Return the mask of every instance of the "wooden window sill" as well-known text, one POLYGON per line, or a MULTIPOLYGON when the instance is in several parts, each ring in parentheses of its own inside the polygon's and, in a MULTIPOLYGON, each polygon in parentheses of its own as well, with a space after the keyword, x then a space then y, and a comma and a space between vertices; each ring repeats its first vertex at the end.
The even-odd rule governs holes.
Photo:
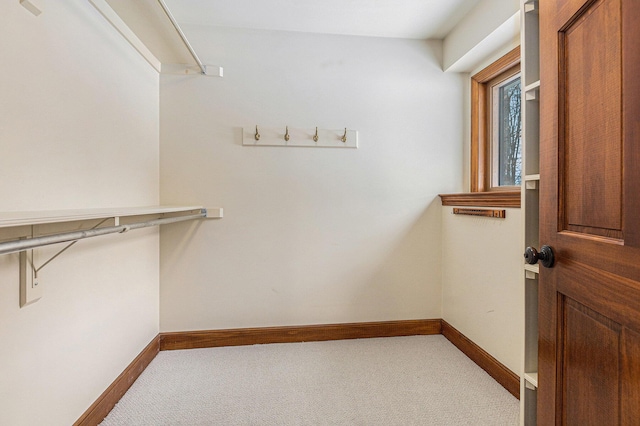
POLYGON ((521 208, 521 191, 493 191, 491 192, 479 192, 448 194, 438 194, 441 198, 443 206, 462 206, 485 207, 502 207, 521 208))

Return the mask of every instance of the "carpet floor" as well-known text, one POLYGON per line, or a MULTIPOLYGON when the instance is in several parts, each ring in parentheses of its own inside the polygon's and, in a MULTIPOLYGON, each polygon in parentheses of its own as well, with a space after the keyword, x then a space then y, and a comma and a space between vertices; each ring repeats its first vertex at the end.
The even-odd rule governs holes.
POLYGON ((519 401, 441 335, 435 335, 229 347, 160 352, 102 423, 103 426, 124 425, 433 425, 519 425, 519 401))

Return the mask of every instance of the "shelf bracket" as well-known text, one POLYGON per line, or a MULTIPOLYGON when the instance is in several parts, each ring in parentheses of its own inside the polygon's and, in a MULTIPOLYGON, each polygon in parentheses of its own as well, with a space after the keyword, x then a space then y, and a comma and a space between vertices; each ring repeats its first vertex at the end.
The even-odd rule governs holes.
MULTIPOLYGON (((46 266, 65 251, 78 242, 80 240, 75 240, 68 244, 40 266, 36 268, 34 261, 32 264, 33 272, 36 279, 38 278, 38 272, 42 270, 46 266)), ((105 218, 97 224, 89 229, 93 230, 97 228, 111 218, 105 218)), ((114 218, 115 226, 119 226, 119 218, 114 218)))
POLYGON ((23 307, 39 300, 42 296, 42 287, 37 278, 34 266, 34 250, 29 250, 20 252, 19 258, 20 268, 20 307, 23 307))
POLYGON ((161 65, 161 74, 188 75, 202 75, 212 77, 223 77, 223 67, 212 65, 204 65, 204 72, 197 66, 186 64, 171 64, 167 63, 161 65))

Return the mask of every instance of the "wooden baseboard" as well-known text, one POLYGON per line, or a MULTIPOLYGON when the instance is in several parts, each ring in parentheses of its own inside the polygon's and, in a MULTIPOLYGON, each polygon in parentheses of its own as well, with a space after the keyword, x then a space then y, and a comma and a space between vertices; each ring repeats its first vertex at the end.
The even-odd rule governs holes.
POLYGON ((520 399, 520 379, 518 375, 514 373, 492 356, 449 324, 444 320, 442 320, 442 334, 459 349, 498 382, 516 398, 520 399))
POLYGON ((180 332, 161 333, 160 350, 168 350, 201 348, 276 343, 286 343, 366 338, 441 334, 441 319, 431 319, 429 320, 415 320, 319 325, 276 327, 180 332))
POLYGON ((519 398, 520 386, 519 377, 493 357, 445 321, 440 319, 414 320, 299 326, 254 328, 164 333, 158 334, 109 387, 74 424, 74 426, 94 426, 101 422, 154 358, 162 350, 188 349, 275 343, 286 343, 400 336, 442 334, 466 355, 517 398, 519 398))
POLYGON ((74 424, 74 426, 91 426, 98 425, 108 415, 111 410, 155 357, 158 353, 160 349, 160 335, 157 335, 147 346, 116 379, 105 391, 74 424))

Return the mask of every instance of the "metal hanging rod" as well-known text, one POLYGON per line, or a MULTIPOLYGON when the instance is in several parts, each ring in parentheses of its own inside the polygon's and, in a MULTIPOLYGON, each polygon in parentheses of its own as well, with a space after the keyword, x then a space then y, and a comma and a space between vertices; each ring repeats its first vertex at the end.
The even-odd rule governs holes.
POLYGON ((202 74, 206 76, 206 68, 202 61, 201 61, 189 42, 170 11, 163 0, 157 0, 160 5, 169 19, 193 58, 196 62, 200 69, 202 74))
POLYGON ((9 241, 0 243, 0 255, 18 252, 49 245, 60 243, 75 241, 82 239, 116 233, 123 233, 131 230, 191 220, 199 219, 207 217, 206 209, 202 209, 201 213, 192 215, 158 219, 124 225, 115 226, 63 233, 24 239, 9 241))

